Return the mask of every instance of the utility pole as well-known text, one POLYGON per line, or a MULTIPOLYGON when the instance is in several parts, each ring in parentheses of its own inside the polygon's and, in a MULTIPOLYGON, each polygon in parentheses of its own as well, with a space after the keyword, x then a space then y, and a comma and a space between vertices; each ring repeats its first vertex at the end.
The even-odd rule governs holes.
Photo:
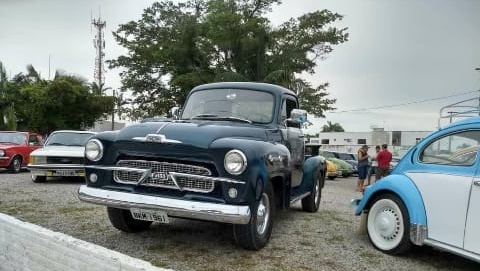
POLYGON ((104 83, 104 74, 103 59, 105 55, 102 49, 105 49, 104 32, 103 30, 106 26, 106 21, 102 21, 99 14, 99 19, 92 19, 92 24, 96 29, 97 32, 94 40, 93 40, 96 51, 95 68, 94 72, 94 76, 95 80, 100 88, 102 88, 104 83))
MULTIPOLYGON (((480 96, 479 95, 479 100, 478 111, 479 113, 478 113, 480 117, 480 96)), ((480 71, 480 68, 475 68, 476 71, 480 71)))

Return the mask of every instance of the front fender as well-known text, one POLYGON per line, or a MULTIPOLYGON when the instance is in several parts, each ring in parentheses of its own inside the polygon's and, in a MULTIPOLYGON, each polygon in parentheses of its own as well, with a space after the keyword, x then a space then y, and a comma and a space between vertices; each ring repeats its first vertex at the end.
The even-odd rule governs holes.
POLYGON ((409 214, 411 224, 427 225, 427 221, 424 203, 420 193, 411 179, 404 175, 394 174, 381 179, 381 180, 366 189, 363 197, 356 208, 355 214, 360 215, 364 209, 369 208, 370 203, 376 196, 387 193, 395 194, 400 197, 406 206, 409 214))
MULTIPOLYGON (((317 174, 320 174, 320 172, 325 170, 326 166, 325 158, 321 156, 314 156, 305 160, 303 167, 303 173, 302 188, 307 190, 310 191, 309 188, 311 188, 314 182, 317 177, 317 174)), ((319 184, 322 185, 324 184, 319 184)))

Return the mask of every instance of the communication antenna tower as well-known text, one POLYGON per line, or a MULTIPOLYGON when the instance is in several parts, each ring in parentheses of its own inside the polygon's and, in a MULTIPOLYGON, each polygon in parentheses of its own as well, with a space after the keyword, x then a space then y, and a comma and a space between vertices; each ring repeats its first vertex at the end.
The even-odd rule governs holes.
POLYGON ((106 21, 101 21, 100 11, 99 14, 99 19, 94 19, 96 18, 91 19, 91 24, 95 27, 96 31, 95 37, 93 41, 96 52, 94 78, 100 88, 102 87, 105 79, 104 74, 105 70, 103 64, 104 57, 105 55, 103 51, 105 49, 104 30, 106 26, 106 21))

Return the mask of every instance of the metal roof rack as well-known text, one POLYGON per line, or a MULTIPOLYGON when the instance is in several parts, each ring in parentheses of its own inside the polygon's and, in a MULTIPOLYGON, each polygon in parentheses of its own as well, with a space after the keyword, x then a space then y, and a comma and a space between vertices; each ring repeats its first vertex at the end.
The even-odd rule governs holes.
POLYGON ((442 107, 439 114, 440 116, 438 120, 438 129, 440 129, 441 125, 440 123, 442 119, 449 119, 449 123, 451 123, 453 118, 465 118, 469 117, 480 116, 480 98, 472 98, 458 102, 442 107))

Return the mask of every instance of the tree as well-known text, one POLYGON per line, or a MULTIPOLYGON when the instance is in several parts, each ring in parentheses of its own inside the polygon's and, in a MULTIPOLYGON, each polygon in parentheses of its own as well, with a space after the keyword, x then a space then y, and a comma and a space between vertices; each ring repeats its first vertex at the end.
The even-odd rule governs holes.
POLYGON ((8 80, 5 68, 2 62, 0 62, 0 130, 16 130, 17 126, 16 125, 16 115, 14 109, 13 92, 13 88, 12 83, 8 80))
POLYGON ((322 132, 345 132, 345 131, 342 126, 338 123, 332 123, 331 121, 327 121, 327 125, 324 125, 322 128, 322 132))
POLYGON ((141 19, 123 24, 113 34, 117 42, 128 50, 128 54, 109 61, 110 68, 121 68, 122 91, 130 91, 133 97, 130 115, 134 118, 165 114, 172 106, 183 104, 189 90, 199 84, 220 81, 249 81, 275 83, 290 88, 298 94, 303 108, 317 116, 323 117, 326 110, 332 110, 335 99, 327 99, 327 83, 315 86, 298 76, 304 72, 313 74, 318 60, 324 59, 332 50, 332 46, 347 41, 348 35, 345 29, 338 29, 329 25, 342 19, 341 15, 325 10, 312 12, 286 22, 277 27, 272 26, 266 16, 274 4, 280 4, 280 0, 197 0, 177 4, 167 1, 155 3, 144 11, 141 19))
POLYGON ((96 120, 104 117, 113 110, 114 97, 100 95, 85 79, 57 71, 53 80, 44 80, 33 66, 29 65, 25 74, 22 73, 18 74, 8 83, 9 87, 6 92, 0 92, 0 94, 5 96, 12 106, 13 113, 16 118, 13 123, 21 129, 28 130, 33 130, 44 133, 49 133, 52 131, 60 129, 72 129, 76 130, 90 128, 96 120))

